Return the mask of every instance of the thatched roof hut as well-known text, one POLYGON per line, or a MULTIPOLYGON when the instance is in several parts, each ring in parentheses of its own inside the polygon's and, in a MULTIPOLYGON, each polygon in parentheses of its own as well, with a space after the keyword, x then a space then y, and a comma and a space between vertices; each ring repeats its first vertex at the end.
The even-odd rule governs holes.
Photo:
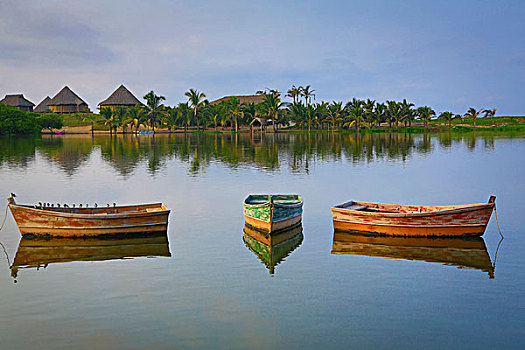
POLYGON ((88 109, 88 104, 84 101, 77 95, 66 85, 62 90, 49 101, 48 104, 50 111, 56 113, 67 113, 86 112, 88 109))
POLYGON ((254 104, 262 103, 264 95, 263 94, 260 94, 256 95, 246 95, 230 96, 226 96, 216 100, 210 102, 211 105, 219 104, 223 101, 227 101, 230 97, 235 97, 240 100, 240 104, 247 103, 245 104, 256 103, 254 104))
POLYGON ((34 108, 34 112, 39 113, 44 113, 49 112, 49 108, 48 105, 50 100, 51 102, 51 98, 48 96, 43 100, 34 108))
POLYGON ((20 109, 21 111, 26 112, 32 112, 35 105, 30 101, 25 98, 24 98, 23 94, 14 94, 12 95, 7 95, 3 98, 5 99, 0 100, 0 103, 2 103, 5 105, 16 107, 20 109))
POLYGON ((112 110, 119 106, 124 108, 128 108, 142 103, 123 85, 119 86, 107 99, 103 101, 98 104, 99 108, 103 108, 108 107, 112 110))

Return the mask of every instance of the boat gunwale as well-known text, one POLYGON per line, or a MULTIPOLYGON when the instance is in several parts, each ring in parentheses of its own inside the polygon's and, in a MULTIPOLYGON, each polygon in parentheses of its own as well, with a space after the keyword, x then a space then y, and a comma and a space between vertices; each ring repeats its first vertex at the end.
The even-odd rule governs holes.
POLYGON ((295 208, 303 206, 303 201, 301 195, 281 195, 283 194, 269 195, 263 194, 257 195, 249 194, 245 199, 242 206, 249 208, 263 208, 269 206, 273 206, 277 208, 295 208), (259 196, 263 197, 264 196, 268 198, 272 197, 285 196, 292 196, 297 197, 297 203, 277 203, 273 201, 267 200, 265 202, 256 204, 248 203, 248 200, 253 196, 259 196))
MULTIPOLYGON (((88 219, 104 219, 104 220, 120 218, 127 218, 149 216, 153 216, 169 214, 171 210, 170 209, 147 212, 143 212, 133 211, 125 213, 86 214, 82 213, 73 213, 35 208, 28 205, 13 204, 8 204, 10 209, 29 211, 35 214, 39 215, 56 216, 69 218, 88 219)), ((150 204, 133 205, 110 207, 110 209, 128 208, 150 206, 158 206, 166 208, 162 203, 152 203, 150 204)), ((81 208, 65 208, 71 210, 77 210, 81 208)), ((83 208, 81 209, 99 209, 97 208, 83 208)), ((102 210, 107 208, 101 207, 102 210)))
POLYGON ((442 208, 444 209, 422 212, 415 212, 403 213, 397 212, 375 211, 370 212, 345 208, 347 206, 354 204, 367 206, 369 204, 383 204, 400 207, 413 207, 418 205, 411 205, 391 204, 375 202, 366 202, 348 201, 350 202, 343 203, 330 208, 332 212, 336 212, 357 214, 375 217, 396 217, 400 218, 413 217, 421 217, 445 215, 488 209, 493 209, 496 203, 489 203, 491 202, 458 205, 437 206, 429 205, 421 205, 417 207, 427 207, 442 208))

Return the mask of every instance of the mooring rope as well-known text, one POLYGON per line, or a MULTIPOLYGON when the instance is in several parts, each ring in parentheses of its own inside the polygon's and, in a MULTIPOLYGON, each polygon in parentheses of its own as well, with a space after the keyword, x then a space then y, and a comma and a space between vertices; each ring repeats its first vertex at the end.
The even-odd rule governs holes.
POLYGON ((499 224, 497 212, 496 206, 495 204, 494 209, 496 220, 497 226, 500 236, 501 234, 502 239, 505 237, 503 236, 499 226, 499 224))
POLYGON ((0 224, 0 231, 1 231, 5 223, 7 216, 7 212, 9 205, 7 205, 6 208, 4 218, 2 224, 1 226, 0 224))

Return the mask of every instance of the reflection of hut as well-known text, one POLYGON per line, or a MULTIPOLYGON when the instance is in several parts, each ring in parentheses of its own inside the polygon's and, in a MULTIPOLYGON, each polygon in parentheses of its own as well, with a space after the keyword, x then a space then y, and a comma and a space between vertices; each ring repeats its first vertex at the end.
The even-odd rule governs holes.
POLYGON ((239 100, 240 104, 246 103, 244 104, 256 103, 254 104, 262 103, 264 95, 260 94, 258 95, 250 95, 230 96, 226 96, 216 100, 210 102, 210 105, 215 105, 227 100, 232 97, 236 97, 239 100))
POLYGON ((88 104, 84 101, 77 95, 66 85, 63 89, 48 102, 49 110, 55 113, 71 113, 84 112, 88 111, 88 104))
POLYGON ((43 100, 35 107, 34 112, 39 113, 44 113, 49 112, 49 108, 48 105, 50 100, 51 102, 51 98, 48 96, 43 100))
POLYGON ((24 98, 23 94, 15 94, 13 95, 7 95, 3 98, 5 99, 0 100, 0 103, 2 103, 5 105, 16 107, 20 109, 21 111, 26 112, 33 112, 34 103, 24 98))
POLYGON ((122 85, 114 91, 107 99, 103 101, 98 104, 100 108, 109 107, 113 111, 117 107, 121 107, 126 108, 133 107, 138 104, 140 104, 140 101, 123 85, 122 85))

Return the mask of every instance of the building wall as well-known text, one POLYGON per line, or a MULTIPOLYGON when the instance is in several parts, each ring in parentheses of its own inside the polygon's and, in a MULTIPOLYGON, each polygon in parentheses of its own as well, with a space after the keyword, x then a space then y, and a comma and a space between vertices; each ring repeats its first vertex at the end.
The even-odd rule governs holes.
POLYGON ((50 111, 54 113, 71 113, 86 112, 88 109, 87 105, 82 104, 84 105, 50 105, 48 106, 50 111))

